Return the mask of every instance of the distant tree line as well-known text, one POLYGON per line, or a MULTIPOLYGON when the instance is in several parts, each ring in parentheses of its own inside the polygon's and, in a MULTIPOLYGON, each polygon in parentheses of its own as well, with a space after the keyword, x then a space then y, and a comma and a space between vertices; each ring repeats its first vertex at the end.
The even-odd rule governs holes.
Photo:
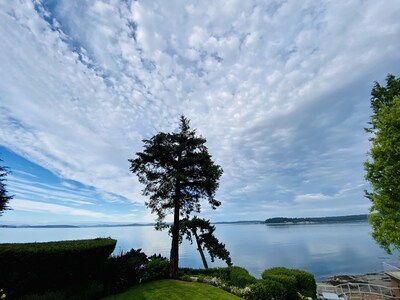
POLYGON ((364 221, 368 221, 368 215, 364 214, 360 215, 352 215, 344 216, 324 217, 302 218, 292 218, 280 217, 270 218, 265 221, 266 224, 283 224, 288 223, 292 224, 309 223, 334 223, 347 222, 364 221))

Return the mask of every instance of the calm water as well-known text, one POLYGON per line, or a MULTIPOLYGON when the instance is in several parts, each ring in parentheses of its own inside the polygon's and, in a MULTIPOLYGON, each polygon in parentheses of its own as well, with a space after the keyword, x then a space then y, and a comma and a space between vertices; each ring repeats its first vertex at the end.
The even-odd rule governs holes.
MULTIPOLYGON (((382 272, 382 261, 399 265, 399 253, 390 256, 377 246, 369 234, 371 227, 367 222, 358 223, 269 226, 258 224, 243 225, 231 224, 217 225, 216 235, 226 246, 231 253, 233 264, 245 267, 252 275, 259 277, 263 270, 275 266, 281 266, 303 269, 313 273, 318 280, 334 275, 343 274, 357 274, 373 272, 382 272)), ((0 228, 0 242, 33 242, 91 238, 100 237, 111 237, 118 240, 114 254, 134 248, 140 248, 147 254, 160 253, 168 258, 171 240, 167 233, 155 231, 151 226, 141 227, 80 228, 0 228)), ((190 245, 186 240, 180 248, 180 267, 202 267, 201 259, 194 245, 190 245)), ((224 262, 218 261, 209 266, 225 266, 224 262)))

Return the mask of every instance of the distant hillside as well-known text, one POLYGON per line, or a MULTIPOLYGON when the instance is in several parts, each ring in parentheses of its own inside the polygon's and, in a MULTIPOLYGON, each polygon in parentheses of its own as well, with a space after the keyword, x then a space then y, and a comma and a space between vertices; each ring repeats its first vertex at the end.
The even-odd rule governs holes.
POLYGON ((361 222, 368 221, 368 215, 364 214, 362 215, 337 216, 333 217, 324 217, 302 218, 290 218, 282 217, 270 218, 265 221, 265 224, 273 225, 276 224, 307 224, 328 223, 332 223, 355 222, 361 222))
POLYGON ((77 228, 80 226, 68 225, 0 225, 1 228, 77 228))

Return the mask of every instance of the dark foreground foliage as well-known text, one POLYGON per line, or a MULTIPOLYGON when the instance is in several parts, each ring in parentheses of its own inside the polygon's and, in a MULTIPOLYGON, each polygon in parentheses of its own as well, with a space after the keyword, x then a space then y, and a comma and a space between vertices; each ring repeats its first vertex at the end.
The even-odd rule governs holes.
POLYGON ((104 262, 113 251, 117 241, 110 238, 97 238, 99 239, 52 242, 42 243, 8 244, 0 244, 0 265, 1 267, 0 278, 1 287, 5 290, 10 298, 28 293, 39 292, 44 292, 50 290, 56 290, 65 286, 88 283, 94 280, 96 276, 100 272, 104 262))
MULTIPOLYGON (((139 249, 134 249, 116 256, 109 257, 115 246, 116 241, 111 239, 96 239, 90 240, 21 244, 0 244, 0 285, 8 299, 37 300, 65 300, 69 299, 80 300, 90 300, 99 299, 108 295, 122 293, 135 285, 149 281, 167 278, 169 274, 169 261, 160 255, 153 255, 149 257, 139 249)), ((212 284, 244 299, 272 299, 279 300, 292 299, 296 300, 300 298, 299 293, 304 296, 315 297, 316 287, 314 276, 306 271, 282 268, 274 268, 263 271, 262 280, 254 278, 246 269, 236 266, 223 268, 196 269, 184 268, 179 270, 181 278, 188 281, 198 281, 212 284)))

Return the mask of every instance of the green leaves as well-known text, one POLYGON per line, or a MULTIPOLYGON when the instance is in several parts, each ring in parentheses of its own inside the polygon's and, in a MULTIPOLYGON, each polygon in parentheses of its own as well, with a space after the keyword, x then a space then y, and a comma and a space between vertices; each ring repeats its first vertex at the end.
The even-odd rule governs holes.
POLYGON ((211 158, 205 145, 206 139, 196 135, 196 131, 190 129, 189 120, 182 116, 181 117, 180 131, 169 133, 160 132, 148 140, 144 140, 144 151, 136 153, 137 158, 128 160, 131 164, 130 170, 138 176, 140 182, 144 184, 143 194, 151 198, 146 204, 157 216, 159 222, 163 222, 167 213, 174 209, 174 199, 178 198, 181 215, 187 216, 193 211, 200 212, 200 199, 206 198, 213 208, 219 207, 220 202, 215 199, 215 192, 219 185, 218 181, 223 172, 221 167, 213 163, 211 158))
POLYGON ((222 204, 215 197, 215 193, 219 185, 219 179, 223 172, 221 167, 213 162, 206 146, 206 139, 196 135, 196 131, 190 129, 189 120, 181 115, 179 132, 166 133, 160 132, 149 140, 144 140, 144 151, 136 153, 137 158, 128 160, 131 164, 130 170, 137 175, 140 182, 145 185, 142 195, 149 196, 149 200, 146 204, 157 217, 156 229, 163 229, 167 226, 164 221, 167 214, 174 213, 174 224, 171 231, 172 235, 172 241, 170 261, 170 277, 177 277, 178 273, 179 247, 179 227, 180 217, 186 218, 193 212, 200 213, 200 199, 207 199, 213 209, 222 204))
POLYGON ((226 262, 228 266, 231 266, 232 264, 230 256, 230 252, 226 249, 225 244, 222 243, 214 236, 215 226, 211 224, 209 220, 202 219, 195 216, 191 219, 187 218, 181 221, 180 226, 180 241, 184 235, 192 244, 193 242, 193 238, 195 238, 200 254, 203 260, 203 263, 207 269, 207 264, 208 263, 204 262, 205 258, 202 253, 204 248, 207 250, 210 256, 212 262, 214 262, 215 258, 218 258, 226 262))
POLYGON ((366 130, 374 135, 370 138, 372 145, 369 154, 370 160, 366 161, 364 165, 366 173, 365 178, 371 183, 372 191, 365 191, 365 196, 372 201, 371 212, 369 220, 373 228, 372 236, 389 254, 394 249, 400 249, 400 79, 396 78, 392 75, 387 75, 387 87, 383 87, 376 82, 371 94, 371 107, 375 113, 371 116, 371 128, 366 130))

